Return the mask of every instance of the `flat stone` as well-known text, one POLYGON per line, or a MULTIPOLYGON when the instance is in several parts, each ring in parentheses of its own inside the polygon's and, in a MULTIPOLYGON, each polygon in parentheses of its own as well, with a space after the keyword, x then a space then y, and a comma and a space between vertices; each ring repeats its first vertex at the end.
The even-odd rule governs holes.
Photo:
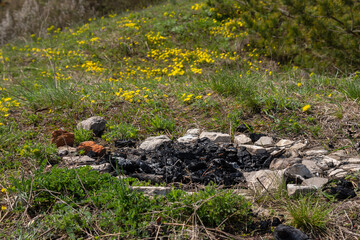
POLYGON ((291 147, 294 143, 294 141, 285 139, 282 139, 276 143, 276 146, 279 147, 291 147))
POLYGON ((200 134, 200 138, 204 138, 204 137, 208 138, 215 143, 231 143, 231 136, 228 134, 226 134, 218 132, 203 132, 200 134))
POLYGON ((265 136, 261 137, 258 141, 257 140, 254 144, 258 146, 269 147, 274 145, 274 142, 272 137, 265 136))
POLYGON ((110 163, 103 163, 105 164, 95 165, 90 165, 90 167, 94 170, 101 172, 110 172, 114 169, 112 168, 110 163))
POLYGON ((306 157, 307 156, 313 156, 324 155, 328 154, 328 151, 325 149, 311 149, 313 150, 309 150, 304 153, 306 157))
POLYGON ((316 161, 308 160, 304 160, 303 159, 302 164, 306 166, 306 167, 311 173, 312 174, 316 176, 317 176, 323 173, 322 169, 316 164, 316 161))
POLYGON ((298 163, 287 168, 284 173, 285 176, 300 176, 304 178, 309 178, 313 177, 312 173, 310 171, 305 165, 298 163))
POLYGON ((152 137, 148 137, 139 147, 140 149, 148 151, 152 151, 156 149, 156 148, 160 146, 164 143, 166 142, 170 142, 171 141, 170 138, 165 135, 159 135, 161 136, 152 137))
POLYGON ((60 156, 64 156, 70 154, 75 154, 77 151, 77 149, 73 147, 67 146, 62 146, 58 148, 58 155, 60 156), (64 154, 65 153, 67 154, 64 154), (63 154, 65 155, 62 155, 63 154))
POLYGON ((281 170, 274 170, 276 171, 270 170, 258 170, 260 171, 249 172, 245 172, 243 173, 246 180, 249 188, 254 190, 257 191, 266 191, 264 187, 268 190, 275 189, 281 184, 283 171, 281 170))
POLYGON ((289 198, 290 197, 294 197, 298 196, 303 195, 317 191, 316 190, 316 188, 312 186, 302 186, 294 184, 287 184, 287 189, 289 198))
POLYGON ((273 160, 270 165, 269 168, 273 170, 277 170, 284 169, 288 167, 297 163, 301 163, 301 159, 299 158, 277 158, 273 160))
POLYGON ((344 177, 348 174, 345 170, 341 169, 336 169, 331 171, 330 171, 328 175, 329 177, 340 178, 344 177))
POLYGON ((265 150, 266 152, 266 149, 262 147, 253 145, 240 145, 236 146, 239 148, 241 147, 245 147, 248 152, 254 155, 264 153, 265 150))
POLYGON ((341 168, 346 171, 352 172, 356 172, 360 170, 360 164, 345 164, 347 165, 342 165, 341 168))
POLYGON ((341 164, 360 164, 360 158, 349 158, 349 159, 342 161, 341 164))
POLYGON ((82 128, 86 130, 92 130, 97 137, 101 136, 101 135, 104 131, 105 130, 107 121, 102 117, 98 116, 93 116, 77 124, 77 129, 81 129, 82 128))
POLYGON ((253 143, 252 142, 251 138, 250 138, 244 134, 241 134, 234 137, 234 143, 238 145, 249 144, 253 143))
POLYGON ((329 167, 330 168, 337 167, 342 163, 334 158, 328 156, 324 156, 322 159, 322 161, 324 161, 329 167))
POLYGON ((170 187, 161 187, 143 186, 132 186, 131 189, 133 189, 135 191, 141 192, 145 194, 145 195, 152 196, 161 195, 163 196, 172 191, 172 188, 170 187))
POLYGON ((198 136, 188 135, 184 135, 184 136, 177 139, 178 142, 183 143, 192 143, 198 140, 199 138, 198 136))
POLYGON ((67 164, 74 165, 90 165, 94 164, 96 160, 85 155, 86 156, 66 156, 61 159, 67 164))
POLYGON ((307 144, 299 142, 300 143, 296 143, 289 148, 296 151, 299 151, 303 149, 307 146, 307 144))
POLYGON ((187 130, 187 131, 185 135, 190 135, 195 137, 199 137, 201 130, 196 128, 192 129, 187 130))
POLYGON ((328 181, 328 179, 327 178, 317 177, 312 177, 314 178, 305 179, 302 184, 302 185, 307 186, 318 188, 318 189, 325 185, 328 181))
POLYGON ((339 160, 346 157, 347 155, 345 150, 339 150, 335 152, 332 152, 329 156, 329 157, 336 158, 338 160, 339 160))

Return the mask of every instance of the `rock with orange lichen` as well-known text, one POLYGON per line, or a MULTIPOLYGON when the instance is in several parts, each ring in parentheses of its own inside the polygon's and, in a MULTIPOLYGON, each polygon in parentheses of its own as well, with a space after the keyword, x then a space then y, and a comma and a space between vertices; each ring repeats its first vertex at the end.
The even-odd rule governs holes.
POLYGON ((74 142, 74 134, 61 129, 60 129, 52 132, 51 144, 52 143, 54 143, 57 147, 66 146, 73 146, 74 142))
POLYGON ((87 154, 91 151, 95 153, 98 156, 102 156, 106 153, 106 149, 102 146, 92 141, 85 141, 80 144, 77 149, 78 151, 83 150, 85 151, 85 154, 87 154))

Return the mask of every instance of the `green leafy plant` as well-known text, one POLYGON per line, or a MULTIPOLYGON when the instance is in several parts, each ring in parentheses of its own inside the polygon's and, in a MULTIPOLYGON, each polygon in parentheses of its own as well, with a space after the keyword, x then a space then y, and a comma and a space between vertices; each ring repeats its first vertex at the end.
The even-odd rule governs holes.
POLYGON ((74 130, 74 140, 75 144, 78 144, 82 142, 91 140, 92 139, 94 135, 92 130, 88 130, 81 128, 74 130))
POLYGON ((126 123, 119 123, 121 124, 108 125, 108 129, 101 137, 107 141, 112 141, 116 139, 122 139, 124 140, 135 139, 138 137, 139 131, 136 127, 130 124, 126 123))
POLYGON ((151 126, 151 129, 154 131, 163 131, 167 130, 168 131, 173 131, 175 128, 175 121, 170 119, 164 118, 161 116, 155 115, 155 117, 151 118, 150 122, 151 126))

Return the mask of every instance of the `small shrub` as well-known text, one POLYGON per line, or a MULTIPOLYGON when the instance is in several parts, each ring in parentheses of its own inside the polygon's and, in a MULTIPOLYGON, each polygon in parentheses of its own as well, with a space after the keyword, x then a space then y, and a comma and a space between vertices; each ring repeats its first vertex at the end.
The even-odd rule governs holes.
POLYGON ((75 140, 74 139, 75 144, 78 144, 82 142, 91 140, 93 138, 93 134, 94 135, 92 130, 88 130, 82 128, 74 130, 74 134, 75 140))
POLYGON ((175 128, 175 124, 174 120, 164 118, 160 116, 160 118, 157 114, 155 117, 150 120, 151 128, 151 130, 156 131, 173 131, 175 128))
POLYGON ((331 213, 332 209, 329 203, 323 200, 318 197, 308 195, 310 196, 303 196, 299 199, 294 201, 287 201, 287 210, 292 218, 292 223, 295 227, 303 229, 305 231, 315 233, 320 233, 325 231, 327 222, 331 219, 329 217, 329 213, 331 213))
POLYGON ((122 124, 117 124, 108 126, 108 128, 109 130, 103 134, 102 138, 106 140, 107 141, 112 141, 116 139, 128 140, 132 139, 136 139, 138 136, 139 130, 135 127, 134 126, 127 123, 120 123, 122 124))

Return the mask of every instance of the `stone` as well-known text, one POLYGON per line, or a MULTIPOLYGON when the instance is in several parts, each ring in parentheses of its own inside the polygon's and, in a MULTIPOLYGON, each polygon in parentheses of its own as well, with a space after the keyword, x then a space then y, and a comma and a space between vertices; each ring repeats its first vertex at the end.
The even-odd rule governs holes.
POLYGON ((241 134, 234 137, 234 143, 238 145, 249 144, 253 143, 252 142, 252 140, 244 134, 241 134))
POLYGON ((273 138, 272 137, 264 136, 262 137, 258 140, 255 142, 255 145, 259 146, 268 147, 275 145, 274 144, 273 138))
POLYGON ((341 164, 360 164, 360 159, 358 158, 349 158, 349 159, 342 161, 341 164))
POLYGON ((62 158, 63 162, 70 165, 89 165, 94 164, 96 160, 85 155, 86 156, 66 156, 62 158))
POLYGON ((296 197, 302 195, 303 195, 317 191, 316 190, 316 188, 312 186, 302 186, 294 184, 287 184, 287 189, 289 198, 290 197, 296 197))
POLYGON ((314 178, 305 179, 302 184, 305 186, 307 186, 314 187, 318 189, 322 188, 328 181, 328 179, 327 178, 317 177, 312 177, 314 178))
POLYGON ((62 146, 58 148, 58 153, 57 151, 58 156, 63 156, 71 154, 76 154, 77 150, 76 148, 68 146, 62 146))
POLYGON ((328 175, 329 177, 336 178, 341 178, 345 177, 348 173, 345 170, 341 169, 337 169, 330 171, 328 175))
POLYGON ((165 135, 159 135, 161 136, 152 137, 148 137, 139 147, 140 149, 148 151, 152 151, 156 149, 156 148, 160 146, 164 143, 166 142, 170 142, 171 141, 170 138, 165 135))
POLYGON ((306 157, 307 156, 313 156, 324 155, 328 154, 328 151, 325 149, 311 149, 313 150, 309 150, 304 153, 306 157))
POLYGON ((306 167, 311 173, 312 174, 316 176, 318 176, 323 173, 322 169, 316 164, 316 161, 310 160, 302 160, 302 164, 306 166, 306 167))
POLYGON ((305 143, 297 142, 299 143, 296 143, 290 147, 291 150, 300 151, 306 147, 308 145, 305 143))
POLYGON ((186 134, 184 135, 190 135, 195 137, 199 137, 201 130, 196 128, 195 129, 191 129, 187 130, 186 134))
POLYGON ((310 239, 306 234, 299 230, 293 227, 280 224, 275 228, 274 233, 273 235, 275 240, 308 240, 310 239))
POLYGON ((86 130, 92 130, 96 137, 97 136, 101 136, 104 131, 105 130, 107 121, 102 117, 98 116, 93 116, 79 123, 78 122, 77 129, 81 129, 82 128, 86 130))
POLYGON ((236 146, 239 148, 241 147, 245 147, 248 152, 254 155, 261 154, 267 151, 266 150, 266 149, 262 147, 253 145, 240 145, 236 146))
POLYGON ((231 143, 231 136, 228 134, 226 134, 218 132, 203 132, 200 134, 200 138, 204 138, 205 137, 211 140, 212 142, 217 143, 231 143))
POLYGON ((341 168, 346 171, 351 172, 356 172, 360 170, 360 164, 345 164, 347 165, 342 165, 341 168))
POLYGON ((178 142, 183 143, 191 143, 196 141, 200 138, 199 137, 191 135, 184 135, 184 136, 177 139, 178 142))
POLYGON ((92 141, 85 141, 80 144, 77 149, 79 151, 84 150, 85 152, 85 154, 87 154, 91 151, 95 153, 96 156, 101 156, 105 155, 106 151, 106 149, 102 146, 92 141))
POLYGON ((297 163, 301 163, 301 159, 299 158, 277 158, 272 161, 269 168, 273 170, 277 170, 284 169, 288 167, 297 163))
POLYGON ((107 172, 111 172, 113 168, 112 168, 110 163, 103 163, 105 164, 95 165, 90 165, 91 169, 98 171, 102 173, 107 172))
POLYGON ((339 150, 335 152, 333 152, 327 156, 330 156, 328 157, 335 158, 337 160, 339 160, 346 157, 347 155, 346 151, 344 150, 339 150))
POLYGON ((249 188, 254 190, 257 191, 266 191, 264 187, 268 190, 275 189, 281 184, 283 171, 279 170, 275 170, 275 171, 265 169, 267 170, 261 170, 253 172, 244 172, 244 176, 248 185, 249 188))
POLYGON ((52 133, 51 143, 54 143, 57 147, 66 146, 73 146, 74 142, 74 134, 61 129, 54 131, 52 133))
POLYGON ((171 187, 162 187, 144 186, 133 186, 130 188, 136 191, 144 193, 145 195, 152 196, 157 196, 161 195, 164 196, 173 190, 172 189, 171 187))
POLYGON ((282 139, 276 143, 276 146, 279 147, 287 147, 287 148, 292 146, 294 143, 294 141, 285 139, 282 139))
POLYGON ((284 174, 294 175, 298 175, 303 177, 304 178, 311 178, 312 176, 311 172, 309 170, 305 165, 298 163, 289 167, 285 170, 284 174))
POLYGON ((324 156, 322 159, 322 161, 323 161, 327 164, 329 168, 338 167, 341 163, 341 162, 334 158, 328 156, 324 156))

